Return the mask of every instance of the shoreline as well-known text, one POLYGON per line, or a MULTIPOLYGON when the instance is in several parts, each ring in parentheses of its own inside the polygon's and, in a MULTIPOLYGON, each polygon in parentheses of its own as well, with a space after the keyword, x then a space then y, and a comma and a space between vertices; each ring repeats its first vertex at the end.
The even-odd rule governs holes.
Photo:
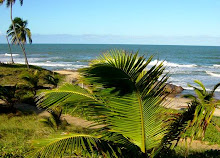
MULTIPOLYGON (((177 110, 183 110, 187 108, 188 108, 188 104, 191 100, 187 98, 181 98, 181 93, 175 96, 172 95, 167 97, 165 103, 166 107, 169 108, 177 110)), ((78 70, 54 70, 56 71, 52 71, 58 73, 62 75, 66 75, 66 81, 69 82, 75 81, 78 80, 79 76, 79 72, 76 71, 78 70)), ((220 109, 216 109, 214 115, 220 117, 220 109)))

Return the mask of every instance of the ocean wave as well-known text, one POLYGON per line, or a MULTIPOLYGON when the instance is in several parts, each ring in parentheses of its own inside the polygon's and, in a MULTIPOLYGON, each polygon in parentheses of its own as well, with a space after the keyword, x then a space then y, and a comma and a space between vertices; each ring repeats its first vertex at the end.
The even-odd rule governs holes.
POLYGON ((87 66, 85 65, 77 65, 79 64, 76 65, 68 63, 58 63, 48 62, 46 63, 30 63, 30 65, 42 66, 49 67, 62 67, 67 68, 68 67, 73 68, 71 67, 76 68, 81 68, 87 66))
POLYGON ((217 74, 212 72, 206 71, 207 74, 212 76, 215 77, 220 77, 220 74, 217 74))
MULTIPOLYGON (((11 54, 5 53, 5 56, 11 56, 11 54)), ((19 54, 12 54, 12 56, 19 56, 19 54)))
POLYGON ((216 64, 212 65, 215 67, 220 67, 220 65, 216 64))
POLYGON ((64 64, 58 63, 54 63, 48 62, 50 63, 46 62, 48 63, 29 63, 32 65, 42 66, 55 67, 68 67, 73 65, 71 64, 64 64))
POLYGON ((148 64, 152 66, 158 64, 159 64, 163 62, 163 63, 165 66, 174 67, 185 67, 186 68, 195 67, 198 65, 194 64, 179 64, 165 61, 159 60, 155 60, 151 62, 148 64))
MULTIPOLYGON (((182 86, 184 90, 193 90, 193 87, 188 87, 182 86)), ((218 88, 214 91, 219 92, 220 92, 220 88, 218 88)), ((211 90, 212 92, 212 89, 206 88, 206 90, 210 92, 211 90)), ((197 88, 198 88, 198 87, 197 86, 197 88)))

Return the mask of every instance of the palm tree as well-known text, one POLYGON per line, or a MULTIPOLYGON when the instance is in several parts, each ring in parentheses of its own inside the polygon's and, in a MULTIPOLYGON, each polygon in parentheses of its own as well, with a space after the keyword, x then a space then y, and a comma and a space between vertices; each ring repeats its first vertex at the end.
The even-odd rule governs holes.
MULTIPOLYGON (((187 138, 190 138, 191 141, 195 139, 199 139, 203 140, 205 135, 206 130, 208 126, 210 123, 214 125, 219 132, 219 128, 212 119, 214 113, 216 108, 220 107, 220 100, 216 100, 214 97, 214 93, 216 89, 220 86, 220 83, 216 84, 211 92, 207 91, 205 87, 201 81, 197 80, 193 81, 199 86, 199 88, 194 86, 188 85, 193 88, 196 95, 196 97, 190 94, 189 95, 185 95, 185 97, 190 98, 193 100, 188 104, 188 108, 185 112, 176 114, 174 115, 173 122, 168 130, 168 131, 164 138, 163 143, 165 144, 169 144, 170 147, 173 143, 173 140, 177 142, 173 145, 175 146, 177 145, 180 139, 186 140, 186 146, 187 144, 187 138)), ((186 152, 187 156, 188 152, 186 152)))
MULTIPOLYGON (((22 45, 24 52, 25 50, 24 44, 25 45, 27 42, 27 38, 28 38, 30 45, 32 42, 31 33, 29 28, 27 28, 28 23, 27 20, 24 20, 18 17, 16 17, 15 19, 14 17, 13 24, 10 25, 8 30, 7 31, 8 36, 11 38, 11 42, 12 44, 16 44, 21 43, 23 46, 22 45), (18 41, 17 39, 18 37, 18 41)), ((26 54, 25 52, 25 57, 26 63, 28 66, 27 56, 26 58, 26 54)))
POLYGON ((21 74, 21 78, 29 83, 30 87, 30 89, 35 97, 38 88, 39 88, 40 72, 37 70, 36 69, 33 73, 31 72, 26 72, 23 74, 21 74))
MULTIPOLYGON (((14 3, 15 5, 16 0, 6 0, 6 4, 6 5, 9 9, 10 6, 10 18, 12 23, 13 29, 15 33, 15 38, 16 36, 17 43, 21 48, 25 58, 25 63, 27 64, 27 68, 29 68, 29 66, 27 58, 24 47, 20 42, 18 36, 17 37, 17 32, 15 30, 15 26, 13 22, 12 10, 14 3)), ((4 3, 5 1, 5 0, 0 0, 0 5, 4 3)), ((23 4, 23 0, 18 0, 20 1, 20 5, 22 6, 23 4)))
MULTIPOLYGON (((98 124, 104 125, 95 132, 88 134, 78 134, 74 133, 43 141, 44 146, 30 155, 34 157, 52 157, 56 155, 62 156, 65 153, 70 155, 90 157, 141 157, 154 156, 161 147, 161 141, 167 130, 168 126, 164 121, 166 118, 164 114, 166 109, 163 107, 165 84, 168 78, 167 74, 163 75, 164 68, 162 63, 147 69, 148 65, 152 59, 152 56, 146 61, 143 56, 139 57, 137 53, 133 54, 120 50, 113 50, 96 60, 87 68, 81 71, 86 81, 94 84, 103 84, 101 85, 111 92, 104 96, 99 96, 95 93, 75 85, 66 84, 55 90, 45 91, 38 96, 38 107, 53 109, 58 105, 60 106, 71 105, 77 109, 84 111, 87 117, 93 120, 98 124)), ((38 146, 42 143, 38 142, 38 146)))
POLYGON ((11 56, 11 61, 13 65, 14 63, 13 57, 10 44, 8 39, 8 35, 6 35, 6 37, 9 49, 11 56))

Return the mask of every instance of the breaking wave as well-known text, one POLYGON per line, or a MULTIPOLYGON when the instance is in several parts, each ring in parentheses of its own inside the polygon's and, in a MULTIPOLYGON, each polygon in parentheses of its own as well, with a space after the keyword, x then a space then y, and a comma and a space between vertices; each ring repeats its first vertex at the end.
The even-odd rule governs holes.
POLYGON ((206 72, 207 74, 212 76, 215 77, 220 77, 220 74, 215 73, 207 71, 206 72))
MULTIPOLYGON (((5 53, 5 56, 11 56, 11 54, 5 53)), ((12 56, 19 56, 19 54, 12 54, 12 56)))
POLYGON ((220 67, 220 65, 215 64, 212 66, 216 67, 220 67))
POLYGON ((159 60, 154 60, 148 64, 152 66, 158 64, 159 64, 163 62, 163 63, 165 66, 174 67, 187 67, 185 68, 195 67, 198 65, 194 64, 179 64, 165 61, 159 60))

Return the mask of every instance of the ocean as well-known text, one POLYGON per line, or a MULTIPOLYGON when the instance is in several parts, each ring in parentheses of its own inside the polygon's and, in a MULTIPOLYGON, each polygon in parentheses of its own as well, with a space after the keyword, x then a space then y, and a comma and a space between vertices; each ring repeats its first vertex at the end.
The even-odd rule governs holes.
MULTIPOLYGON (((75 70, 87 66, 90 61, 108 50, 115 49, 122 49, 135 52, 138 51, 140 55, 144 55, 147 57, 154 54, 154 58, 150 65, 163 61, 166 67, 166 71, 171 75, 168 82, 176 85, 181 86, 185 89, 184 93, 189 93, 192 89, 187 84, 195 85, 193 81, 197 79, 203 82, 206 87, 210 90, 212 89, 214 85, 220 82, 220 46, 182 46, 160 45, 128 45, 94 44, 33 44, 31 45, 26 45, 26 48, 28 60, 31 65, 36 65, 51 70, 61 70, 59 69, 75 70)), ((7 44, 0 44, 0 62, 10 62, 10 56, 7 44)), ((12 46, 13 55, 15 63, 24 63, 23 54, 18 46, 12 46)), ((217 88, 217 95, 220 99, 220 88, 217 88)))

